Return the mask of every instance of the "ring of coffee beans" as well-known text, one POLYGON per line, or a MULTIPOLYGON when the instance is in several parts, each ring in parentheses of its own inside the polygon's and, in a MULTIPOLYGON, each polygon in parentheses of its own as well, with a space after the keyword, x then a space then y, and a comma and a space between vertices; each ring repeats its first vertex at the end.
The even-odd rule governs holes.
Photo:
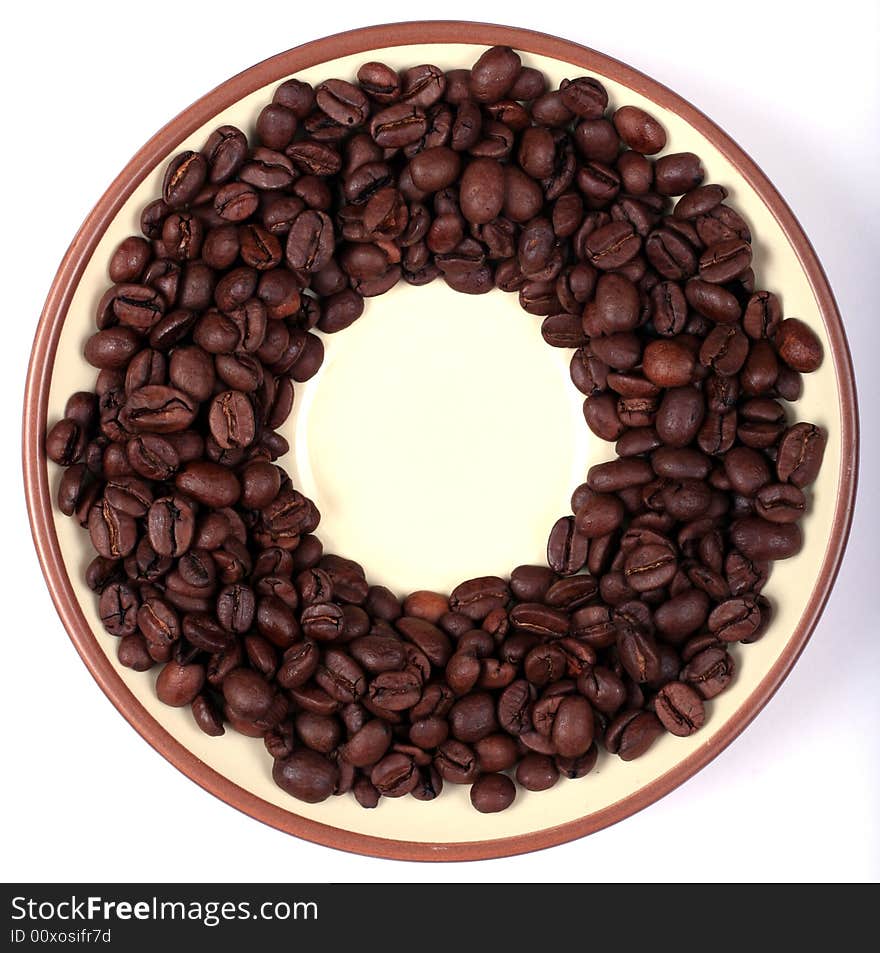
POLYGON ((433 799, 445 782, 472 784, 471 801, 482 812, 502 810, 513 802, 518 784, 534 792, 591 771, 601 745, 627 762, 645 752, 662 732, 688 736, 704 725, 705 705, 735 677, 730 643, 758 640, 771 610, 761 593, 772 561, 798 552, 806 486, 817 476, 826 438, 817 426, 786 422, 786 407, 822 359, 821 343, 804 323, 783 316, 775 294, 755 289, 749 228, 691 153, 663 154, 667 134, 656 119, 632 105, 610 110, 604 86, 582 75, 549 91, 544 76, 507 47, 484 51, 471 70, 416 66, 399 73, 380 63, 365 63, 354 82, 286 80, 257 118, 255 140, 230 125, 217 128, 200 152, 182 151, 167 166, 162 196, 142 210, 142 232, 117 247, 84 356, 99 370, 94 392, 74 394, 47 436, 46 454, 64 467, 57 505, 87 528, 97 554, 86 574, 122 664, 140 671, 162 665, 155 690, 168 705, 188 706, 202 731, 221 736, 225 725, 265 740, 280 787, 309 803, 349 791, 367 808, 384 796, 433 799), (316 535, 319 512, 274 461, 289 449, 278 429, 291 411, 295 384, 315 375, 324 354, 320 336, 344 329, 362 314, 365 297, 380 295, 401 280, 420 286, 440 277, 461 292, 515 291, 550 345, 572 349, 571 374, 591 430, 617 447, 618 459, 593 467, 549 535, 548 566, 519 566, 509 576, 468 579, 448 596, 421 590, 401 599, 384 587, 370 586, 360 565, 324 551, 316 535))

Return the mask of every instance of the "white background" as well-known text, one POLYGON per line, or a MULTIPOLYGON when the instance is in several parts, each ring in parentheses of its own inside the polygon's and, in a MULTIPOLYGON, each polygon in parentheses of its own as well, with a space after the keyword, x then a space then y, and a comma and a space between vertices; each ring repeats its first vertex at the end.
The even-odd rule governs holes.
POLYGON ((22 3, 4 25, 0 73, 4 104, 0 180, 2 267, 2 491, 0 709, 2 713, 2 876, 5 881, 359 881, 876 880, 880 874, 880 702, 880 613, 878 609, 878 363, 878 114, 878 4, 866 2, 800 5, 740 1, 734 7, 627 1, 624 23, 613 19, 614 4, 444 3, 443 15, 503 22, 565 36, 622 59, 671 87, 711 116, 749 152, 789 201, 823 261, 841 308, 855 360, 862 412, 861 488, 849 550, 826 612, 795 670, 755 723, 700 774, 656 805, 587 839, 515 859, 433 866, 356 857, 291 838, 253 821, 203 792, 153 751, 112 708, 76 655, 48 597, 31 544, 19 474, 19 415, 27 358, 40 309, 63 252, 85 215, 137 148, 168 119, 231 75, 277 52, 339 30, 413 16, 413 3, 354 4, 153 2, 146 4, 77 4, 22 3), (550 10, 577 10, 557 21, 550 10))

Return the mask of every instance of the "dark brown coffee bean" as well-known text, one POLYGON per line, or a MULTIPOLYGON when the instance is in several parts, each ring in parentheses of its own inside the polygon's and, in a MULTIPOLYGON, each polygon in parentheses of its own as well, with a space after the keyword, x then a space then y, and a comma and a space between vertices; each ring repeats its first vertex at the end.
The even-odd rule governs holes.
POLYGON ((323 211, 305 210, 295 219, 288 234, 285 252, 286 262, 294 269, 313 273, 322 270, 331 259, 335 245, 335 240, 332 221, 323 211))
POLYGON ((654 700, 654 709, 657 716, 667 730, 672 734, 683 737, 689 736, 703 726, 705 719, 705 712, 702 700, 697 692, 684 682, 672 681, 661 688, 654 700))
POLYGON ((720 640, 726 642, 733 642, 751 638, 762 625, 762 615, 756 600, 751 597, 737 597, 724 601, 714 608, 709 617, 708 626, 711 633, 720 640))
POLYGON ((685 447, 695 438, 705 415, 705 402, 700 392, 692 387, 678 387, 667 390, 661 402, 654 422, 658 436, 668 445, 675 447, 685 447))
POLYGON ((188 151, 179 154, 173 158, 167 167, 163 183, 163 199, 169 208, 176 208, 189 204, 198 194, 205 182, 208 172, 208 166, 204 156, 199 153, 188 151))
POLYGON ((198 502, 213 508, 220 508, 234 505, 238 501, 241 487, 238 480, 232 472, 222 465, 203 461, 186 464, 176 475, 175 484, 180 491, 198 502))
POLYGON ((700 258, 699 267, 700 278, 705 281, 713 283, 727 283, 738 277, 750 266, 752 254, 750 245, 742 239, 733 238, 722 241, 712 245, 704 251, 700 258))
POLYGON ((782 320, 782 311, 780 302, 776 295, 766 291, 761 291, 752 295, 747 303, 743 319, 743 328, 752 339, 773 338, 782 320))
POLYGON ((697 267, 697 259, 693 248, 688 241, 675 231, 669 228, 661 228, 650 233, 645 243, 645 253, 652 266, 665 278, 676 281, 682 281, 693 275, 697 267))
POLYGON ((70 418, 64 418, 56 423, 47 434, 45 446, 47 456, 54 462, 65 467, 70 466, 80 459, 85 449, 86 441, 86 432, 82 426, 70 418))
POLYGON ((624 519, 624 507, 620 500, 615 496, 608 494, 592 494, 577 512, 575 521, 577 532, 588 539, 606 535, 619 527, 624 519))
POLYGON ((642 355, 643 372, 650 381, 660 387, 679 387, 693 382, 696 361, 693 351, 684 344, 670 338, 650 342, 642 355))
POLYGON ((191 396, 175 388, 151 384, 132 391, 129 395, 122 411, 127 428, 132 432, 162 434, 177 432, 188 428, 194 420, 198 409, 198 404, 191 396))
POLYGON ((520 56, 508 47, 495 46, 484 52, 471 68, 468 85, 471 96, 480 103, 496 102, 504 97, 515 83, 521 68, 520 56))
POLYGON ((224 449, 234 449, 247 447, 253 442, 256 432, 253 406, 246 395, 238 391, 228 390, 217 395, 211 403, 208 418, 211 434, 219 446, 224 449))
POLYGON ((588 701, 579 695, 571 695, 563 698, 556 712, 552 730, 552 739, 559 755, 568 758, 575 758, 585 754, 593 742, 594 726, 592 710, 588 701))
POLYGON ((663 196, 681 195, 692 190, 701 184, 705 174, 699 157, 691 153, 666 154, 656 161, 655 168, 655 190, 663 196))
POLYGON ((709 647, 695 655, 687 664, 681 673, 682 681, 691 684, 704 699, 711 699, 725 689, 733 679, 735 672, 734 660, 723 648, 709 647))
POLYGON ((795 523, 805 514, 807 506, 806 498, 802 490, 793 484, 781 483, 765 484, 758 490, 755 500, 755 512, 764 519, 776 523, 795 523))
POLYGON ((484 773, 476 781, 471 788, 470 795, 471 802, 475 809, 482 813, 497 813, 507 809, 515 801, 516 791, 514 783, 505 775, 497 773, 484 773))
POLYGON ((324 800, 332 794, 338 780, 339 774, 337 767, 325 756, 306 748, 298 748, 286 760, 276 760, 273 769, 273 779, 277 785, 297 799, 310 803, 316 803, 324 800))
POLYGON ((650 114, 636 107, 624 106, 615 111, 613 119, 614 125, 621 138, 628 147, 638 153, 649 155, 662 151, 666 144, 666 134, 661 124, 650 114))
POLYGON ((748 558, 761 561, 789 558, 801 550, 802 534, 798 524, 788 524, 774 523, 758 517, 746 517, 733 523, 730 531, 731 539, 735 547, 748 558))
POLYGON ((580 570, 586 562, 588 547, 588 540, 578 532, 573 517, 563 517, 558 520, 551 531, 548 542, 547 557, 550 567, 556 572, 562 575, 572 575, 580 570))
POLYGON ((823 350, 820 340, 808 325, 796 318, 790 318, 781 322, 774 335, 774 341, 780 357, 793 370, 804 373, 815 371, 822 364, 823 350))
POLYGON ((531 791, 540 791, 547 790, 555 785, 559 777, 559 772, 552 758, 545 755, 534 753, 529 753, 522 758, 516 769, 516 780, 525 789, 531 791))
POLYGON ((368 696, 371 702, 380 708, 392 711, 400 711, 411 708, 416 704, 421 696, 422 689, 420 677, 410 671, 388 671, 379 674, 369 683, 368 696))
POLYGON ((733 324, 739 320, 741 313, 741 308, 735 296, 729 291, 720 285, 694 278, 688 281, 685 287, 685 293, 688 303, 701 314, 720 324, 733 324))
POLYGON ((436 192, 448 187, 457 179, 461 164, 459 155, 451 149, 445 146, 437 146, 420 152, 410 161, 410 172, 414 185, 421 190, 431 193, 436 192))
MULTIPOLYGON (((344 652, 330 648, 324 652, 323 659, 314 676, 315 682, 333 698, 342 703, 350 703, 359 700, 366 690, 366 677, 360 666, 344 652)), ((307 633, 313 637, 313 633, 307 633)))
POLYGON ((94 366, 103 369, 118 370, 124 368, 141 347, 141 339, 134 329, 126 327, 114 327, 104 330, 100 330, 87 339, 84 349, 85 359, 94 366))
POLYGON ((624 265, 637 255, 641 247, 641 240, 631 225, 625 222, 612 222, 598 228, 587 237, 585 247, 589 262, 596 267, 604 271, 618 268, 624 265))

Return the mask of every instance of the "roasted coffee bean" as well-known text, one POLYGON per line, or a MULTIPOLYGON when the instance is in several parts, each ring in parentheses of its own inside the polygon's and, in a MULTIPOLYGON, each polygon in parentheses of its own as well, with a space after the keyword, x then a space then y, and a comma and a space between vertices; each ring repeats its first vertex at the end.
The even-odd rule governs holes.
POLYGON ((287 759, 275 761, 273 769, 273 779, 277 785, 297 799, 310 803, 316 803, 324 800, 332 794, 338 780, 339 774, 337 767, 326 757, 307 748, 298 748, 287 759))
POLYGON ((597 493, 591 495, 577 511, 575 522, 577 532, 588 539, 606 535, 619 527, 624 517, 624 508, 622 502, 614 495, 597 493))
POLYGON ((605 735, 605 744, 608 751, 619 756, 623 761, 630 761, 644 754, 663 732, 663 725, 655 714, 649 711, 627 710, 618 715, 609 725, 605 735))
POLYGON ((134 329, 127 327, 114 327, 96 332, 86 342, 84 349, 84 355, 86 360, 95 367, 103 369, 118 370, 124 368, 141 347, 141 339, 139 335, 134 329))
POLYGON ((613 493, 630 487, 643 485, 651 482, 655 475, 648 461, 638 458, 616 460, 594 465, 588 473, 587 482, 589 489, 601 493, 613 493))
POLYGON ((776 523, 795 523, 804 515, 807 506, 805 494, 798 486, 788 483, 769 483, 762 486, 757 492, 755 500, 755 512, 764 519, 776 523))
POLYGON ((452 646, 448 637, 442 630, 424 619, 405 616, 395 621, 395 627, 401 632, 405 639, 419 648, 434 666, 441 667, 445 666, 452 653, 452 646))
POLYGON ((155 500, 150 506, 147 516, 147 526, 149 541, 155 552, 161 556, 179 557, 189 549, 195 529, 195 512, 193 506, 184 498, 178 495, 172 495, 155 500))
POLYGON ((795 523, 785 524, 766 520, 759 517, 747 517, 736 521, 731 525, 730 536, 735 547, 748 558, 761 561, 790 558, 800 551, 802 543, 802 535, 799 526, 795 523))
POLYGON ((668 196, 681 195, 692 190, 701 184, 705 174, 699 157, 691 153, 668 154, 658 159, 655 165, 655 189, 661 195, 668 196))
POLYGON ((233 390, 229 390, 216 395, 211 404, 208 419, 211 435, 220 447, 227 450, 248 447, 253 441, 256 433, 256 429, 253 407, 246 394, 233 390))
POLYGON ((645 253, 651 264, 661 276, 669 280, 682 281, 693 275, 697 267, 697 261, 695 253, 689 242, 675 231, 668 228, 663 228, 650 232, 645 243, 645 253))
POLYGON ((313 273, 322 270, 330 261, 335 245, 335 240, 332 221, 323 211, 305 210, 294 220, 288 233, 285 251, 285 257, 288 264, 292 269, 313 273))
POLYGON ((497 773, 483 773, 471 787, 470 796, 472 805, 481 813, 496 813, 507 809, 515 801, 516 789, 512 780, 505 775, 497 773))
POLYGON ((759 629, 762 621, 760 609, 755 599, 750 597, 738 597, 720 603, 711 613, 708 620, 709 631, 718 639, 725 642, 733 642, 751 638, 759 629))
POLYGON ((691 349, 674 338, 653 341, 646 347, 642 356, 643 372, 648 379, 659 387, 677 387, 692 383, 696 363, 695 356, 691 349))
POLYGON ((681 673, 682 681, 691 684, 702 697, 707 700, 713 698, 729 685, 735 675, 735 664, 732 656, 721 647, 708 647, 691 658, 681 673))
POLYGON ((177 208, 188 204, 195 199, 205 182, 208 172, 208 165, 204 156, 196 152, 189 151, 180 153, 172 159, 166 170, 163 185, 163 199, 169 208, 177 208))
POLYGON ((495 711, 495 702, 490 694, 477 692, 467 695, 453 705, 449 713, 449 723, 451 732, 455 738, 466 743, 473 743, 493 733, 498 727, 495 711))
POLYGON ((691 735, 704 725, 705 717, 704 705, 699 694, 685 682, 671 681, 662 687, 654 699, 654 711, 665 728, 672 734, 683 737, 691 735))
POLYGON ((48 433, 45 444, 47 456, 54 462, 62 466, 68 467, 77 462, 85 451, 86 437, 86 432, 80 424, 69 418, 64 418, 56 423, 48 433))
POLYGON ((342 747, 342 754, 348 762, 356 767, 363 768, 373 765, 380 761, 390 747, 392 740, 392 735, 390 727, 387 722, 377 718, 366 722, 359 730, 354 733, 342 747))
POLYGON ((822 344, 817 336, 808 325, 796 318, 790 318, 781 322, 773 337, 779 355, 790 368, 798 372, 807 373, 817 370, 822 363, 823 353, 822 344))
POLYGON ((614 125, 623 142, 633 151, 646 155, 652 155, 663 150, 666 144, 666 134, 661 124, 650 114, 636 107, 624 106, 615 111, 613 119, 614 125))
POLYGON ((578 532, 573 517, 563 517, 558 520, 551 531, 547 549, 547 557, 550 567, 556 572, 562 575, 572 575, 580 570, 586 562, 588 547, 588 539, 578 532))
POLYGON ((661 663, 658 647, 654 639, 638 627, 624 624, 617 638, 617 648, 620 661, 633 680, 640 683, 653 681, 658 678, 661 672, 661 663))
POLYGON ((641 248, 641 240, 631 225, 625 222, 613 222, 598 228, 587 237, 585 244, 587 259, 594 266, 604 271, 619 268, 634 258, 641 248))
POLYGON ((780 303, 776 295, 766 291, 761 291, 754 294, 749 298, 743 318, 743 327, 747 334, 755 340, 764 338, 773 339, 782 319, 782 312, 780 303))
POLYGON ((129 394, 121 413, 130 432, 160 434, 165 434, 184 430, 192 424, 198 410, 198 404, 189 394, 171 387, 150 384, 133 391, 129 394))
POLYGON ((139 606, 139 599, 133 587, 124 583, 111 583, 102 590, 99 602, 99 615, 106 630, 112 635, 119 637, 133 634, 137 627, 137 617, 139 606))
POLYGON ((477 102, 488 103, 496 102, 504 97, 515 83, 520 71, 521 64, 519 55, 508 47, 497 46, 486 51, 480 56, 471 69, 468 84, 470 93, 477 102))
POLYGON ((369 683, 368 690, 369 700, 378 707, 390 711, 400 711, 411 708, 418 702, 422 692, 421 680, 419 676, 410 671, 387 671, 379 674, 369 683))
POLYGON ((687 446, 697 435, 705 414, 705 402, 700 392, 692 387, 676 387, 666 391, 658 409, 654 425, 658 435, 666 444, 678 448, 687 446))
POLYGON ((552 730, 552 739, 559 755, 566 758, 576 758, 586 753, 592 744, 594 731, 593 715, 589 702, 579 695, 571 695, 563 698, 556 712, 552 730))
POLYGON ((685 294, 688 304, 701 314, 720 324, 733 324, 739 320, 741 313, 740 305, 735 296, 721 285, 694 278, 687 282, 685 289, 685 294))
POLYGON ((132 517, 113 508, 105 498, 91 508, 88 517, 88 528, 93 546, 100 555, 108 559, 119 559, 133 551, 137 543, 137 530, 135 522, 132 517))
POLYGON ((546 755, 535 753, 529 753, 524 756, 516 768, 516 780, 525 789, 531 791, 540 791, 547 790, 555 785, 559 777, 559 772, 552 758, 546 755))
POLYGON ((219 464, 203 461, 187 463, 175 476, 175 484, 178 489, 198 502, 216 509, 234 505, 239 499, 241 490, 239 482, 234 473, 219 464))

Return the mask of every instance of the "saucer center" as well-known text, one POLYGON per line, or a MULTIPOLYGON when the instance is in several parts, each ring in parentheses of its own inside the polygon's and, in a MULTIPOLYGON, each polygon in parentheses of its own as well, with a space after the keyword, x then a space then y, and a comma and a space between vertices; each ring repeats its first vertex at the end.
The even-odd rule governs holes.
POLYGON ((324 336, 325 362, 315 379, 297 387, 294 410, 283 430, 292 447, 286 464, 296 485, 315 501, 323 517, 317 532, 326 550, 361 562, 369 580, 403 594, 422 587, 446 592, 463 579, 486 574, 506 575, 520 563, 544 563, 548 533, 557 517, 569 513, 570 492, 586 477, 591 445, 603 443, 591 435, 582 416, 583 397, 569 381, 570 351, 549 347, 540 335, 541 318, 522 311, 516 296, 496 290, 477 297, 455 292, 439 280, 423 288, 401 284, 378 298, 367 300, 363 316, 343 332, 324 336))

